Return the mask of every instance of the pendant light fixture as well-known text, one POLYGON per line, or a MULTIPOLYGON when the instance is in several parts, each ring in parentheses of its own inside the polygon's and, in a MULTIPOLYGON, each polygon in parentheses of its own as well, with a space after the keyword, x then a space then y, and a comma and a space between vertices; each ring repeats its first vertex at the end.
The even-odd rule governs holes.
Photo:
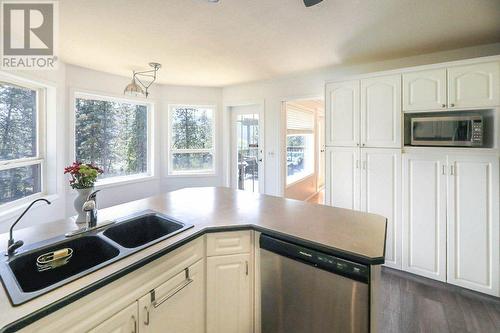
POLYGON ((161 64, 152 62, 148 65, 153 68, 152 70, 142 71, 139 72, 133 71, 133 75, 131 83, 130 83, 125 87, 124 92, 125 95, 134 96, 144 96, 147 98, 149 94, 148 90, 150 86, 154 83, 157 77, 157 71, 161 68, 161 64))

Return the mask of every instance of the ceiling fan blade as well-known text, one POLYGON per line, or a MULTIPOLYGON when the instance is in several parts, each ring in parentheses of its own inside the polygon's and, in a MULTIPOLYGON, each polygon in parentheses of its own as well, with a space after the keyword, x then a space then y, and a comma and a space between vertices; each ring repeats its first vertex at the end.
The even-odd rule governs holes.
POLYGON ((306 7, 310 7, 316 5, 324 0, 303 0, 306 7))

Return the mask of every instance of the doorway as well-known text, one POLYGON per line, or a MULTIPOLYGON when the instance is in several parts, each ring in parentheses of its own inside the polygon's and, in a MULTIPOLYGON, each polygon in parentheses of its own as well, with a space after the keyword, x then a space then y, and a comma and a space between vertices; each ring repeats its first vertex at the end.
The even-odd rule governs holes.
POLYGON ((231 139, 231 160, 230 164, 231 172, 231 186, 237 189, 257 193, 264 193, 264 179, 263 174, 264 170, 263 125, 261 107, 260 105, 246 105, 242 106, 233 106, 229 108, 231 116, 231 126, 232 130, 231 139))
POLYGON ((283 102, 283 106, 285 123, 284 155, 284 197, 311 202, 315 203, 324 204, 325 158, 325 140, 324 103, 323 99, 317 98, 303 99, 283 102))

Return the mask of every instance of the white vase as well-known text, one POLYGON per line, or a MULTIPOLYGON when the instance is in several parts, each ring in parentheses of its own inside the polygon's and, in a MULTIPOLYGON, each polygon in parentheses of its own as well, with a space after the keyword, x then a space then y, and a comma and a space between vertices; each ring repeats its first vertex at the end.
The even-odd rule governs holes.
POLYGON ((75 222, 78 224, 82 224, 86 223, 86 212, 84 212, 82 208, 89 194, 93 192, 94 188, 92 187, 93 188, 77 189, 76 188, 77 194, 77 196, 74 201, 74 207, 78 215, 76 218, 75 222))

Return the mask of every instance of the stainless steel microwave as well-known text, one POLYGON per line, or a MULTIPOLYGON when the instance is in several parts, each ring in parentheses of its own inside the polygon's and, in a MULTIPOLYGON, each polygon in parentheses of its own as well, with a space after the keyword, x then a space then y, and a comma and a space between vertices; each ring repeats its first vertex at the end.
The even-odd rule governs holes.
POLYGON ((411 119, 411 145, 420 146, 482 146, 483 142, 483 118, 479 115, 468 115, 464 116, 440 116, 416 117, 411 119))

